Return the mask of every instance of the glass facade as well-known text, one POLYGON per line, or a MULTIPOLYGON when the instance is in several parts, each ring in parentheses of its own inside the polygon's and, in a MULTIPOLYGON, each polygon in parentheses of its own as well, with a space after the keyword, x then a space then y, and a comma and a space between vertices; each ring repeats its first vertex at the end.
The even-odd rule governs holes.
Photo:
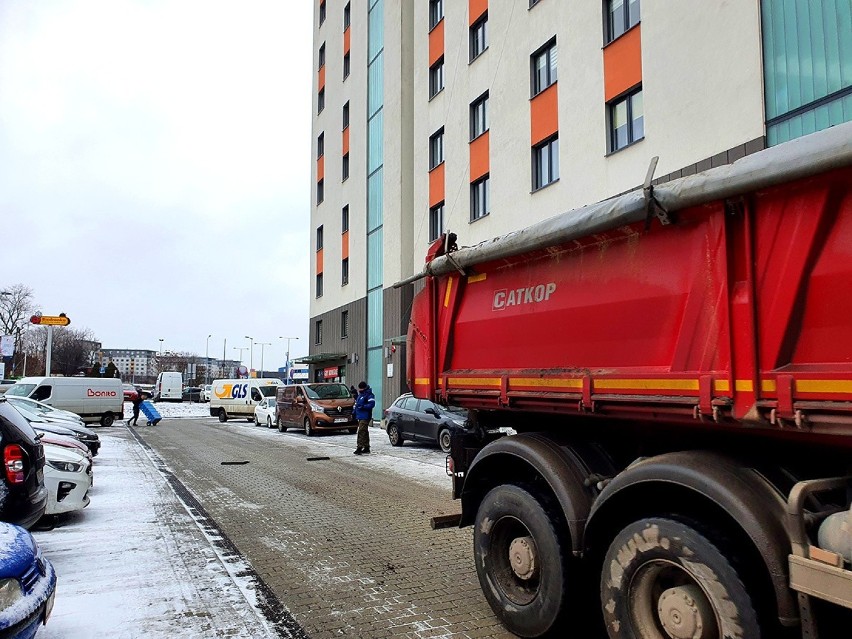
POLYGON ((767 144, 774 145, 845 122, 852 120, 852 28, 852 4, 847 0, 761 0, 762 19, 767 137, 767 144))
POLYGON ((384 374, 383 331, 383 170, 383 57, 384 0, 373 0, 370 4, 368 19, 368 62, 367 165, 368 169, 367 198, 367 379, 376 397, 374 419, 380 418, 382 411, 382 391, 384 374))

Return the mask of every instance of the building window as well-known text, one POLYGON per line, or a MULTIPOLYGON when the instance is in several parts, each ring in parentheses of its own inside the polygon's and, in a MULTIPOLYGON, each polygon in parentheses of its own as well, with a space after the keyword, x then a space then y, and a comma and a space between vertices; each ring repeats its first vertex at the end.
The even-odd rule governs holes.
POLYGON ((341 285, 343 286, 348 285, 349 281, 349 258, 344 258, 341 262, 341 285))
POLYGON ((470 115, 471 141, 478 137, 488 130, 488 94, 487 92, 470 105, 470 115))
POLYGON ((318 60, 318 69, 322 69, 325 64, 325 53, 326 51, 324 42, 319 49, 318 60))
POLYGON ((350 75, 351 69, 351 65, 350 52, 345 52, 343 59, 343 79, 345 80, 350 75))
POLYGON ((324 132, 318 136, 317 141, 317 159, 321 158, 324 154, 324 132))
POLYGON ((319 4, 319 24, 322 25, 326 18, 326 5, 325 0, 321 0, 319 4))
POLYGON ((321 224, 316 231, 316 251, 322 250, 324 242, 323 243, 324 232, 324 228, 321 224))
POLYGON ((351 18, 351 3, 348 1, 344 7, 343 16, 343 26, 344 32, 350 26, 351 18))
POLYGON ((429 209, 429 241, 431 242, 437 239, 444 231, 444 202, 442 202, 429 209))
POLYGON ((644 131, 643 99, 641 86, 639 89, 608 104, 609 118, 609 130, 610 146, 609 151, 614 152, 644 138, 644 131))
POLYGON ((640 22, 640 0, 606 0, 605 4, 606 10, 606 42, 608 43, 614 40, 631 28, 640 22))
POLYGON ((316 276, 316 297, 319 298, 323 296, 323 273, 318 273, 316 276))
POLYGON ((343 206, 341 216, 341 225, 342 233, 349 230, 349 204, 343 206))
POLYGON ((317 114, 321 113, 324 109, 325 105, 325 88, 321 88, 318 94, 317 107, 317 114))
POLYGON ((342 127, 344 130, 349 127, 350 119, 350 111, 349 100, 343 105, 342 114, 342 127))
POLYGON ((341 311, 341 338, 348 338, 349 322, 349 311, 341 311))
POLYGON ((539 189, 558 180, 559 176, 559 148, 558 137, 554 137, 533 148, 533 190, 539 189))
POLYGON ((429 0, 429 30, 433 29, 441 20, 444 16, 443 0, 429 0))
POLYGON ((322 320, 315 320, 315 344, 322 344, 322 320))
POLYGON ((324 199, 324 180, 320 179, 317 183, 317 204, 323 203, 324 199))
POLYGON ((557 81, 557 47, 555 39, 532 55, 532 95, 534 96, 550 86, 557 81))
POLYGON ((440 92, 444 87, 444 58, 442 57, 429 69, 429 95, 430 99, 440 92))
POLYGON ((471 222, 488 215, 490 211, 490 198, 489 175, 488 174, 471 184, 471 222))
POLYGON ((488 45, 487 28, 487 12, 470 27, 469 40, 469 59, 471 62, 485 51, 488 45))
POLYGON ((346 181, 349 177, 349 153, 343 155, 342 160, 342 181, 346 181))
POLYGON ((443 127, 430 137, 429 146, 429 169, 430 171, 436 167, 444 161, 444 152, 443 145, 444 129, 443 127))

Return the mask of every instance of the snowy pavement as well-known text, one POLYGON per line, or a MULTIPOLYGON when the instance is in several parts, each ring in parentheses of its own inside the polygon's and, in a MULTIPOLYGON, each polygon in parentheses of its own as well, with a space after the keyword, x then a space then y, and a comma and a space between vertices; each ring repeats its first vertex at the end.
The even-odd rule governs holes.
MULTIPOLYGON (((242 558, 228 553, 225 545, 176 494, 155 462, 124 425, 97 429, 103 445, 94 463, 94 484, 89 507, 60 520, 53 530, 33 530, 33 534, 58 573, 57 598, 51 618, 37 636, 44 639, 159 637, 184 638, 213 637, 255 638, 283 636, 270 627, 259 611, 252 570, 242 558)), ((165 418, 210 416, 206 404, 157 404, 165 418)))

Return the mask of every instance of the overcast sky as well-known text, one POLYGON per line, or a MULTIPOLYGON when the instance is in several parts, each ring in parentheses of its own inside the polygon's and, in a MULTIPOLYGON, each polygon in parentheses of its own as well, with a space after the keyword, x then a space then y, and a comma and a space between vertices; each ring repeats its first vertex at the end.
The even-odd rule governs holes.
MULTIPOLYGON (((209 333, 210 356, 221 356, 227 338, 227 358, 240 358, 235 348, 265 341, 264 366, 268 371, 284 365, 285 337, 292 335, 291 356, 307 354, 310 173, 312 2, 297 0, 0 0, 0 289, 17 284, 29 286, 43 315, 68 314, 74 327, 90 329, 106 348, 160 348, 204 354, 209 333)), ((254 364, 260 368, 260 346, 254 347, 254 364)))

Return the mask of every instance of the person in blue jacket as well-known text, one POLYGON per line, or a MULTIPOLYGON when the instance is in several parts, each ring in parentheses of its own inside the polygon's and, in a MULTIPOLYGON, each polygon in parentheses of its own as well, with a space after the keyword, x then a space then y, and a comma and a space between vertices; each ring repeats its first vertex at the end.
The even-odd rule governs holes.
POLYGON ((354 413, 355 417, 358 421, 357 438, 357 446, 354 454, 358 455, 370 453, 369 427, 372 421, 372 413, 375 406, 375 398, 372 389, 365 381, 361 381, 358 386, 358 394, 355 402, 354 413))

